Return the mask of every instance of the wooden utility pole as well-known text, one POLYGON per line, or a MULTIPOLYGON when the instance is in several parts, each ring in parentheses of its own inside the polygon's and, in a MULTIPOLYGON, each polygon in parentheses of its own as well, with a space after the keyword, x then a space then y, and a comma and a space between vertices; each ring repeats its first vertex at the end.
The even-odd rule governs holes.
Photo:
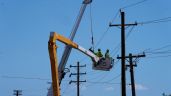
POLYGON ((130 66, 130 70, 131 84, 132 92, 132 96, 136 96, 135 87, 134 73, 134 66, 135 66, 137 65, 133 65, 133 61, 132 58, 133 60, 132 54, 129 54, 129 58, 130 66))
POLYGON ((18 96, 22 95, 22 90, 14 90, 14 91, 13 95, 18 96))
POLYGON ((81 66, 79 64, 79 62, 77 62, 77 66, 74 66, 70 65, 70 67, 77 67, 77 73, 72 73, 71 72, 70 77, 73 75, 77 75, 77 81, 72 81, 72 80, 68 83, 70 84, 74 82, 77 83, 77 96, 80 96, 80 87, 79 89, 80 82, 86 82, 86 80, 82 81, 80 81, 80 75, 85 75, 87 73, 80 73, 80 67, 86 67, 85 65, 81 66))
POLYGON ((125 45, 125 26, 133 26, 137 25, 137 23, 131 24, 125 24, 125 13, 121 11, 121 24, 111 24, 109 25, 110 27, 115 26, 121 26, 121 55, 122 56, 117 58, 119 59, 120 57, 121 60, 121 85, 122 93, 121 91, 122 95, 120 96, 126 96, 126 77, 125 68, 126 70, 125 65, 125 52, 126 54, 125 45))
POLYGON ((132 55, 130 52, 129 56, 124 57, 127 58, 129 58, 129 63, 131 64, 126 66, 129 67, 130 67, 130 72, 131 82, 132 96, 136 96, 135 86, 134 73, 134 67, 138 66, 137 65, 132 63, 137 61, 133 61, 133 58, 137 58, 135 60, 138 58, 143 57, 145 57, 145 53, 144 53, 141 55, 132 55))

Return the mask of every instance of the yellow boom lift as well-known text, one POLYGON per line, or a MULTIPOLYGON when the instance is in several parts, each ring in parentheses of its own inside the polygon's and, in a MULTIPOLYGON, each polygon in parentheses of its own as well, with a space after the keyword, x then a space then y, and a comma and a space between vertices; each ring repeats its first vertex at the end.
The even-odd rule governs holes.
POLYGON ((54 32, 52 32, 51 31, 49 40, 48 44, 49 54, 51 66, 52 81, 53 93, 54 96, 60 96, 60 92, 59 83, 60 82, 58 76, 58 68, 57 51, 57 47, 56 42, 57 40, 71 47, 76 49, 77 50, 78 50, 91 58, 93 62, 93 69, 97 70, 108 71, 112 68, 113 60, 112 58, 108 58, 98 57, 92 52, 88 50, 85 49, 79 45, 78 45, 69 39, 64 37, 64 36, 61 35, 54 32))

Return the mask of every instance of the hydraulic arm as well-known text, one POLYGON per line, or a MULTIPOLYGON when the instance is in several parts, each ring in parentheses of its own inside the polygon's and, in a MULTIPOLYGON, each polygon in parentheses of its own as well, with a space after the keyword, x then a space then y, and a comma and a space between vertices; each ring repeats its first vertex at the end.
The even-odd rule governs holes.
POLYGON ((92 60, 96 63, 101 59, 98 57, 90 51, 85 49, 82 47, 78 45, 70 40, 66 38, 61 35, 58 34, 54 32, 51 32, 50 34, 50 38, 48 44, 49 54, 51 65, 52 82, 53 92, 54 96, 60 96, 59 82, 58 73, 58 66, 57 53, 57 49, 56 40, 57 40, 67 45, 80 51, 88 56, 92 58, 92 60))
POLYGON ((53 92, 54 96, 60 96, 59 86, 60 78, 59 80, 58 67, 57 52, 57 48, 56 41, 59 41, 71 47, 72 48, 74 48, 79 51, 83 53, 91 58, 93 62, 93 69, 98 70, 108 71, 109 70, 112 68, 112 62, 110 58, 105 58, 96 56, 93 52, 90 51, 85 49, 79 45, 78 45, 69 39, 64 37, 64 36, 61 35, 54 32, 52 32, 51 31, 49 40, 48 44, 49 54, 51 65, 52 82, 53 92))

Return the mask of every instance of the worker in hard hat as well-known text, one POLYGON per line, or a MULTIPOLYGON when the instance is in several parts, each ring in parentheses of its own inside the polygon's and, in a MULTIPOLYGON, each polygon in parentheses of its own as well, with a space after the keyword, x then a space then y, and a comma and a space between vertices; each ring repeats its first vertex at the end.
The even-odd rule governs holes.
POLYGON ((98 52, 94 54, 96 54, 96 56, 101 57, 103 57, 103 54, 101 53, 101 49, 98 49, 98 52))
POLYGON ((109 51, 109 49, 107 49, 105 54, 105 58, 110 58, 109 51))
MULTIPOLYGON (((109 49, 107 49, 105 55, 106 62, 108 60, 110 60, 111 64, 115 63, 114 62, 114 60, 111 56, 110 58, 109 49)), ((112 66, 111 65, 111 67, 112 67, 112 66)))

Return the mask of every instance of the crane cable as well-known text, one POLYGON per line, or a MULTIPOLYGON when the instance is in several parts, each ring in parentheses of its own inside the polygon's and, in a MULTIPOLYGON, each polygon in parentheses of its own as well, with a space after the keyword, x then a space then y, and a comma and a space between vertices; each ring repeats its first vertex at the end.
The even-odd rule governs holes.
POLYGON ((95 47, 94 46, 94 40, 93 27, 93 23, 92 16, 92 12, 91 3, 90 5, 90 12, 89 10, 90 14, 90 27, 91 35, 92 36, 91 39, 92 48, 91 46, 93 52, 95 47))
MULTIPOLYGON (((95 47, 94 44, 94 37, 93 30, 93 26, 92 13, 91 2, 90 4, 89 16, 90 18, 90 25, 91 39, 91 47, 88 49, 93 52, 94 52, 95 47)), ((79 61, 82 62, 86 59, 84 58, 83 58, 79 61)))

